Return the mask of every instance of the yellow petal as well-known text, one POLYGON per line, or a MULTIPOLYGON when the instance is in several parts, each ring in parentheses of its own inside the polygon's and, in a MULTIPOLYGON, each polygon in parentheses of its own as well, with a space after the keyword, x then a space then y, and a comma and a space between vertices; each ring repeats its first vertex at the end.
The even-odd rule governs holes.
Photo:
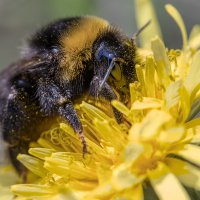
POLYGON ((114 190, 112 185, 109 183, 105 183, 100 185, 98 185, 100 186, 90 192, 84 196, 83 200, 97 200, 101 199, 102 200, 106 200, 110 199, 110 198, 115 192, 115 190, 114 190))
POLYGON ((158 142, 166 144, 171 144, 177 142, 181 140, 181 137, 182 139, 184 135, 184 131, 185 131, 183 127, 177 127, 169 129, 168 129, 165 131, 161 131, 157 138, 158 142))
POLYGON ((156 66, 156 70, 158 75, 158 77, 161 83, 166 87, 168 86, 170 82, 170 78, 168 78, 172 75, 170 63, 166 53, 166 50, 164 44, 158 37, 154 37, 154 38, 151 42, 151 46, 154 56, 155 60, 157 65, 154 66, 156 66))
POLYGON ((184 161, 172 158, 168 158, 167 163, 170 169, 179 179, 185 186, 196 189, 196 190, 200 191, 200 169, 197 168, 189 164, 184 161))
POLYGON ((144 198, 142 184, 139 184, 138 186, 128 189, 120 193, 118 193, 111 198, 111 200, 118 200, 116 199, 121 200, 143 200, 144 198))
POLYGON ((135 5, 135 8, 137 24, 139 28, 141 27, 150 20, 151 20, 151 24, 142 32, 140 36, 140 40, 141 46, 146 48, 150 48, 150 41, 153 37, 157 35, 161 38, 162 38, 162 34, 160 28, 156 15, 152 1, 148 0, 136 0, 134 1, 135 5))
POLYGON ((145 72, 145 80, 147 96, 151 97, 155 97, 155 80, 154 76, 155 72, 155 64, 153 59, 152 56, 148 56, 146 59, 145 72))
POLYGON ((200 46, 200 25, 195 25, 192 30, 189 38, 189 45, 191 48, 198 49, 200 46))
POLYGON ((191 140, 189 141, 193 144, 195 144, 199 145, 200 143, 200 128, 199 123, 200 125, 200 120, 198 125, 199 126, 197 126, 191 129, 193 130, 193 135, 191 140))
POLYGON ((83 163, 83 158, 81 158, 81 154, 79 154, 79 158, 75 156, 73 156, 73 153, 63 152, 57 152, 59 153, 54 153, 50 156, 52 157, 47 157, 45 160, 44 167, 49 171, 54 174, 56 174, 60 176, 64 176, 68 178, 80 180, 91 181, 96 180, 96 171, 91 169, 87 164, 87 166, 86 168, 84 161, 83 163))
POLYGON ((81 105, 80 106, 83 111, 84 112, 88 115, 90 119, 93 119, 94 117, 97 118, 102 121, 107 120, 109 121, 110 119, 106 114, 96 107, 83 101, 81 105))
POLYGON ((184 125, 187 129, 192 128, 196 126, 200 125, 200 118, 196 118, 196 119, 191 120, 185 123, 184 125))
POLYGON ((185 87, 189 93, 189 94, 193 94, 192 93, 196 86, 197 87, 200 83, 200 78, 199 80, 200 74, 200 66, 199 68, 200 62, 200 51, 198 51, 194 56, 193 60, 191 65, 187 76, 184 83, 185 87))
POLYGON ((167 88, 165 94, 166 105, 168 109, 169 109, 175 105, 179 103, 180 95, 179 93, 181 85, 181 81, 175 81, 177 82, 172 82, 167 88))
POLYGON ((136 161, 139 156, 144 152, 144 146, 140 144, 135 143, 131 143, 127 145, 125 151, 125 160, 128 165, 130 163, 131 164, 135 161, 136 161))
POLYGON ((45 148, 52 149, 59 151, 63 151, 61 150, 63 149, 53 144, 49 141, 41 137, 40 137, 37 142, 38 142, 38 144, 45 148))
POLYGON ((144 75, 143 70, 141 66, 137 64, 135 67, 138 80, 139 81, 141 85, 142 91, 143 96, 146 96, 145 83, 144 79, 144 75))
POLYGON ((183 187, 174 174, 172 174, 169 170, 163 163, 159 163, 156 169, 153 170, 148 172, 148 176, 150 180, 152 186, 160 200, 167 200, 171 199, 176 200, 180 199, 181 200, 190 200, 190 199, 187 193, 183 187))
POLYGON ((18 154, 17 159, 27 168, 32 172, 37 175, 41 177, 44 177, 45 176, 47 172, 44 168, 43 165, 43 161, 40 160, 40 159, 24 154, 18 154))
POLYGON ((189 115, 187 119, 188 123, 191 121, 195 120, 196 116, 197 117, 200 110, 200 97, 199 97, 196 99, 195 100, 192 104, 192 105, 189 115))
POLYGON ((97 187, 98 185, 98 181, 94 181, 86 180, 82 181, 84 180, 79 181, 75 180, 70 180, 70 188, 73 188, 73 190, 82 191, 90 191, 97 187))
POLYGON ((182 157, 195 164, 199 166, 200 166, 200 147, 195 145, 188 144, 184 146, 184 149, 180 150, 177 154, 182 157))
POLYGON ((195 129, 193 128, 189 128, 191 129, 187 129, 184 135, 184 136, 181 140, 179 146, 180 144, 181 150, 183 148, 182 144, 190 144, 192 140, 194 137, 195 133, 195 129))
POLYGON ((53 195, 50 197, 40 197, 37 199, 35 200, 82 200, 82 195, 83 197, 84 193, 80 194, 78 192, 74 192, 67 187, 66 187, 62 186, 64 187, 59 188, 59 190, 58 194, 53 195))
POLYGON ((34 156, 43 160, 45 160, 45 157, 49 157, 51 154, 55 152, 56 151, 52 149, 42 148, 30 148, 29 150, 29 154, 33 155, 34 156))
MULTIPOLYGON (((181 118, 182 116, 182 120, 179 121, 185 122, 188 117, 190 110, 190 105, 191 105, 189 94, 186 89, 187 88, 183 87, 180 90, 180 105, 182 114, 181 118)), ((176 120, 179 120, 178 115, 177 117, 178 119, 176 120)))
POLYGON ((11 186, 11 190, 14 194, 19 195, 30 197, 44 196, 48 196, 54 194, 52 193, 56 193, 55 192, 54 188, 49 186, 36 184, 17 184, 19 185, 15 185, 11 186))
POLYGON ((131 110, 137 110, 152 109, 157 109, 162 107, 163 105, 163 101, 159 99, 147 97, 143 97, 142 100, 143 101, 138 101, 138 100, 133 103, 131 107, 131 110))
POLYGON ((119 111, 126 116, 128 116, 130 112, 128 108, 122 103, 116 100, 113 100, 112 103, 113 106, 119 111))
POLYGON ((131 105, 136 99, 140 99, 141 101, 142 97, 141 90, 141 86, 139 82, 138 81, 134 81, 136 82, 130 84, 130 91, 131 105))
POLYGON ((175 72, 175 76, 177 77, 177 81, 179 78, 180 80, 184 80, 188 73, 188 69, 190 68, 191 56, 188 60, 188 56, 187 52, 183 51, 182 51, 181 55, 178 57, 177 62, 177 66, 178 66, 175 72))
POLYGON ((129 137, 136 141, 138 140, 138 138, 143 141, 154 140, 155 140, 155 138, 158 134, 164 124, 168 123, 171 119, 171 117, 169 114, 162 111, 156 110, 151 110, 143 120, 141 124, 137 124, 133 126, 130 130, 129 137))
POLYGON ((94 124, 99 135, 101 139, 106 141, 109 147, 109 142, 111 147, 112 146, 115 147, 116 150, 120 150, 124 145, 124 142, 126 138, 126 135, 119 129, 117 129, 113 126, 107 121, 103 121, 103 122, 97 119, 95 119, 94 122, 94 124))
POLYGON ((183 45, 183 49, 186 49, 187 43, 187 33, 186 28, 184 24, 183 20, 180 14, 175 7, 174 8, 171 4, 167 4, 165 7, 168 13, 175 21, 180 29, 182 37, 183 45))
POLYGON ((140 183, 144 178, 145 177, 138 177, 134 174, 131 171, 126 164, 121 164, 121 165, 114 169, 113 172, 112 178, 111 183, 112 181, 113 186, 116 190, 120 190, 127 189, 136 185, 140 183))

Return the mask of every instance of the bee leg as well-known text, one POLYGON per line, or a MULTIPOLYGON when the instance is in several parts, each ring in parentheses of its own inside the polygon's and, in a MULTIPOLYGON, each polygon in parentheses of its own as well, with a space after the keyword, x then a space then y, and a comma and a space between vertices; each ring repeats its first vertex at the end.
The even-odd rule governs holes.
POLYGON ((52 113, 56 113, 60 116, 66 119, 67 121, 71 126, 77 134, 78 134, 83 146, 83 153, 87 153, 87 146, 81 123, 75 110, 74 110, 72 102, 70 101, 71 95, 65 91, 67 93, 63 96, 60 90, 54 83, 42 81, 39 86, 38 88, 37 95, 40 101, 40 105, 43 112, 50 116, 52 113))
MULTIPOLYGON (((113 90, 110 86, 109 84, 105 83, 104 84, 100 91, 99 92, 99 87, 101 82, 100 77, 99 79, 96 75, 91 82, 90 87, 90 95, 96 98, 102 97, 103 98, 109 101, 110 103, 113 100, 117 99, 117 95, 115 94, 113 90)), ((116 120, 119 124, 123 122, 123 117, 122 115, 117 109, 112 106, 113 112, 116 120)))
MULTIPOLYGON (((105 83, 103 88, 102 88, 100 92, 100 96, 111 102, 113 100, 117 99, 117 96, 116 95, 110 86, 106 83, 105 83)), ((122 112, 119 112, 116 108, 112 106, 113 112, 116 120, 119 124, 123 122, 123 117, 121 113, 122 112)))
POLYGON ((61 116, 65 117, 65 118, 67 121, 72 127, 76 133, 78 133, 80 139, 82 143, 83 151, 83 157, 85 153, 88 153, 87 145, 83 131, 82 125, 75 110, 74 109, 73 104, 70 102, 69 102, 64 105, 60 107, 59 107, 58 111, 61 116))
POLYGON ((12 87, 10 95, 9 93, 7 104, 4 110, 3 121, 2 119, 3 127, 2 125, 3 136, 4 140, 8 143, 8 150, 10 157, 10 159, 13 165, 16 169, 20 175, 25 174, 26 174, 26 169, 17 159, 17 155, 20 153, 27 153, 28 149, 28 142, 26 141, 22 141, 23 135, 22 136, 23 129, 24 115, 25 115, 22 111, 24 106, 25 106, 23 102, 20 100, 18 92, 17 90, 13 88, 12 87))

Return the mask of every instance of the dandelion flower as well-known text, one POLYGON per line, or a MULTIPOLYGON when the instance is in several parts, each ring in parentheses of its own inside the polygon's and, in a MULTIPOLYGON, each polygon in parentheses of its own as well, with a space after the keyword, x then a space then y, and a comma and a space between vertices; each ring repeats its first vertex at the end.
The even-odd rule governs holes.
POLYGON ((100 104, 98 108, 90 103, 83 102, 77 106, 90 152, 83 159, 80 141, 71 128, 65 123, 61 123, 42 134, 36 143, 32 143, 28 154, 19 154, 18 159, 29 171, 28 183, 12 185, 11 190, 17 200, 69 200, 110 200, 124 199, 128 200, 157 199, 176 199, 187 200, 191 199, 190 188, 200 191, 200 119, 195 117, 198 115, 199 107, 200 72, 199 68, 200 62, 200 53, 198 49, 200 45, 200 29, 195 27, 188 39, 181 16, 173 6, 167 4, 166 9, 176 22, 180 28, 183 40, 183 48, 179 50, 167 49, 161 39, 157 36, 151 40, 151 49, 147 55, 140 52, 143 63, 136 66, 138 80, 130 85, 130 97, 128 105, 115 100, 111 104, 124 115, 125 122, 119 125, 110 115, 111 110, 103 110, 100 104))

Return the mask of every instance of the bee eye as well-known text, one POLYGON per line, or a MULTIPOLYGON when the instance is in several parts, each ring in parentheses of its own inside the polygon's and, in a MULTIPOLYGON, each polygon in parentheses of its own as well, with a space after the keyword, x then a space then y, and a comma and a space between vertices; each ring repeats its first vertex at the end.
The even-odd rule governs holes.
POLYGON ((58 54, 59 50, 59 48, 55 46, 52 46, 51 48, 51 52, 54 54, 58 54))
POLYGON ((108 60, 108 63, 109 65, 114 57, 114 54, 113 54, 107 50, 105 46, 103 45, 101 45, 97 51, 96 50, 95 57, 97 60, 97 61, 101 62, 104 58, 107 62, 108 60))

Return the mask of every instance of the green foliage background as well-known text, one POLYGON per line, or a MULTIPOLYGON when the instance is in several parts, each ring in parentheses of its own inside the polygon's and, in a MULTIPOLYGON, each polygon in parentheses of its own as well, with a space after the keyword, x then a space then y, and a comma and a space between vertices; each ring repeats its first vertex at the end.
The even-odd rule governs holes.
MULTIPOLYGON (((9 64, 19 58, 19 54, 23 46, 25 39, 38 28, 47 23, 58 18, 77 15, 96 15, 104 18, 108 20, 112 23, 120 27, 124 32, 130 36, 137 30, 136 24, 134 16, 133 0, 41 0, 0 0, 0 68, 6 67, 9 64)), ((179 31, 177 27, 164 10, 164 3, 171 3, 180 11, 189 30, 190 30, 193 25, 200 22, 200 0, 164 0, 152 0, 156 8, 156 11, 164 34, 164 38, 168 47, 179 47, 181 43, 180 38, 179 31)))

